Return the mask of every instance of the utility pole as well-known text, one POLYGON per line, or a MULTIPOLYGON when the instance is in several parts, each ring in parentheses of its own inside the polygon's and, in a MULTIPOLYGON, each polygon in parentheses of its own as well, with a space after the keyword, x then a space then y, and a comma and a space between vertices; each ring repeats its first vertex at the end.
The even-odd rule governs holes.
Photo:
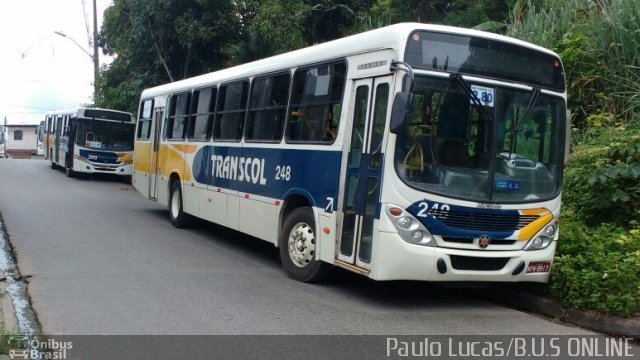
POLYGON ((97 80, 99 76, 99 65, 98 44, 98 40, 97 13, 96 0, 93 0, 93 56, 92 58, 94 66, 94 103, 96 102, 97 90, 97 80))

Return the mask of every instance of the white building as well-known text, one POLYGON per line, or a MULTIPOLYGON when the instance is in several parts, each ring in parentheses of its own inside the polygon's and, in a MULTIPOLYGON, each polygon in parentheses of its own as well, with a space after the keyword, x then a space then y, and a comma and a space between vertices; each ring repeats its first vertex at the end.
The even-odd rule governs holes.
POLYGON ((37 150, 37 145, 38 135, 37 133, 38 125, 5 125, 5 155, 11 158, 31 158, 31 156, 36 154, 37 150))

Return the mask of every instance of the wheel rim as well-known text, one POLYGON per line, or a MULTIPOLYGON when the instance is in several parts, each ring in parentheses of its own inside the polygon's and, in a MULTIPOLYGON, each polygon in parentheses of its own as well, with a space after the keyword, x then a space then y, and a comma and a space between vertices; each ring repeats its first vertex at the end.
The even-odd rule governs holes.
POLYGON ((291 231, 288 238, 288 249, 289 255, 294 265, 301 268, 310 264, 314 257, 316 246, 315 235, 311 227, 306 223, 302 222, 296 224, 291 231))
POLYGON ((171 211, 173 218, 177 218, 179 216, 181 199, 180 198, 180 193, 177 188, 173 193, 172 195, 171 202, 171 211))

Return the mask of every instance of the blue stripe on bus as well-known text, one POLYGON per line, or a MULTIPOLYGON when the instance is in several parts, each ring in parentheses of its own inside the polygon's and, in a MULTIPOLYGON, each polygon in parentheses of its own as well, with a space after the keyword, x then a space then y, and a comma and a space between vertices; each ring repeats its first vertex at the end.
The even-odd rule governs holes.
POLYGON ((192 172, 195 180, 200 183, 241 192, 278 199, 286 199, 288 195, 297 194, 304 196, 311 202, 313 206, 325 208, 328 213, 336 210, 342 153, 338 151, 331 151, 267 148, 247 148, 216 146, 206 146, 199 149, 195 155, 192 166, 192 172))
POLYGON ((494 215, 511 222, 515 221, 516 227, 519 217, 519 210, 503 210, 485 209, 466 207, 424 200, 414 203, 406 210, 422 222, 433 235, 466 238, 475 238, 486 235, 494 239, 505 239, 514 235, 515 231, 499 231, 467 229, 460 227, 452 227, 447 225, 432 213, 439 211, 440 217, 445 218, 448 211, 466 214, 472 223, 466 224, 471 228, 478 224, 473 224, 474 220, 480 223, 484 221, 486 226, 493 226, 498 227, 504 225, 505 220, 492 222, 486 220, 478 219, 478 216, 489 215, 494 215), (443 206, 448 209, 443 211, 443 206), (477 215, 474 219, 474 215, 477 215))
POLYGON ((114 152, 97 151, 84 149, 79 149, 80 156, 85 158, 94 163, 113 164, 118 164, 118 155, 114 152))

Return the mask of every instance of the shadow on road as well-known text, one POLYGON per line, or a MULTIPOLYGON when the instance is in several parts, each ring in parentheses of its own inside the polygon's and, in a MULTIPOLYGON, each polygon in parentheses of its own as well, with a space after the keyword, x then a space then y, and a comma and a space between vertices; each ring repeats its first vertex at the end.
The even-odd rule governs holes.
MULTIPOLYGON (((486 291, 491 285, 450 283, 432 283, 416 281, 375 281, 335 266, 328 280, 312 285, 299 283, 307 291, 328 291, 338 297, 355 299, 359 302, 380 306, 405 309, 467 307, 477 306, 482 291, 486 291)), ((225 227, 201 220, 195 219, 187 231, 191 231, 228 250, 237 253, 244 258, 280 272, 284 281, 296 282, 288 278, 281 268, 278 250, 272 244, 225 227)), ((168 210, 160 209, 148 209, 147 213, 155 217, 160 221, 169 222, 168 210)))
MULTIPOLYGON (((131 176, 125 176, 121 175, 100 173, 90 174, 86 173, 74 172, 72 177, 70 180, 86 181, 107 182, 117 182, 125 184, 131 185, 131 176)), ((57 171, 64 175, 65 175, 64 169, 58 168, 57 171)))

